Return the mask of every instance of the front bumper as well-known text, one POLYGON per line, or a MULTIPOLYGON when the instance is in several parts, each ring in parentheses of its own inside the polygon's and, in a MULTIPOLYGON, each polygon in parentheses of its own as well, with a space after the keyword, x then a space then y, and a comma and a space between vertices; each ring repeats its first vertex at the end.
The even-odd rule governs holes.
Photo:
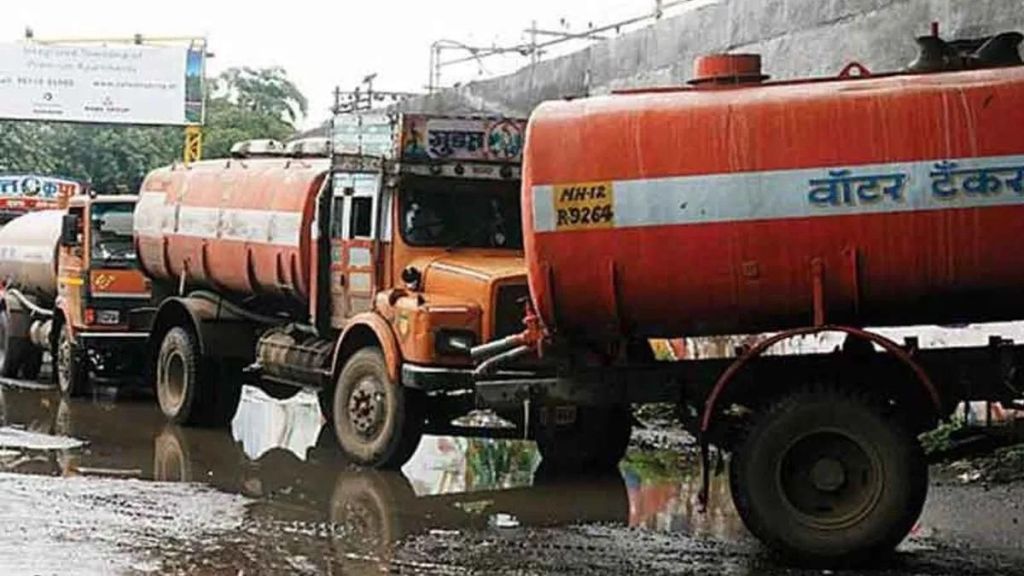
POLYGON ((401 381, 404 386, 428 392, 445 391, 471 391, 474 387, 473 369, 469 368, 427 366, 408 363, 403 363, 401 370, 401 381))

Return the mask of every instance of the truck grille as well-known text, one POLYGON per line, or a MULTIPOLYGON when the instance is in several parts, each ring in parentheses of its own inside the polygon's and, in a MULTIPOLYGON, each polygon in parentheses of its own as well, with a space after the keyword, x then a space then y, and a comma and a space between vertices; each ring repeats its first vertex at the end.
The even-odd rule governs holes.
POLYGON ((498 286, 494 315, 494 328, 492 340, 519 333, 523 330, 524 305, 529 297, 528 285, 522 284, 498 286))

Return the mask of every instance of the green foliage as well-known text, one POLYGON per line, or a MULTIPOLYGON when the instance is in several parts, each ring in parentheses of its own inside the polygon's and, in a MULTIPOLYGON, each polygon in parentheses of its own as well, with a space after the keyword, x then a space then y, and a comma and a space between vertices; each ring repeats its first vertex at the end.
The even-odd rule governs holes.
POLYGON ((919 439, 926 454, 933 455, 948 451, 952 448, 954 438, 960 431, 964 429, 964 424, 962 420, 954 419, 955 420, 943 422, 936 428, 921 435, 919 439))
MULTIPOLYGON (((0 172, 28 172, 63 176, 88 181, 97 191, 132 193, 138 190, 145 175, 152 169, 180 160, 184 137, 181 129, 170 127, 131 127, 123 126, 0 121, 0 172)), ((208 99, 204 132, 204 158, 227 157, 232 144, 238 141, 258 138, 287 139, 295 132, 293 122, 306 113, 308 101, 287 78, 283 68, 230 69, 214 80, 215 93, 208 99)))

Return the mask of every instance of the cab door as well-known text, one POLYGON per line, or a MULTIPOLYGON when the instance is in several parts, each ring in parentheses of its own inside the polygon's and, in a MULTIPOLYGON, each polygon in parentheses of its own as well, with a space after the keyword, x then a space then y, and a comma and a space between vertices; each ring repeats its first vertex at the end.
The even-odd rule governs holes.
POLYGON ((370 310, 377 285, 378 271, 376 266, 378 249, 379 203, 381 178, 379 173, 340 172, 334 174, 331 235, 331 275, 332 325, 337 328, 342 327, 348 319, 359 313, 370 310))
POLYGON ((59 247, 58 266, 58 300, 57 305, 64 311, 68 325, 76 328, 84 326, 85 322, 84 313, 85 293, 87 281, 86 274, 88 267, 88 247, 91 240, 88 233, 87 221, 89 214, 84 206, 73 206, 68 208, 67 214, 77 216, 78 228, 78 243, 74 246, 63 246, 59 247))

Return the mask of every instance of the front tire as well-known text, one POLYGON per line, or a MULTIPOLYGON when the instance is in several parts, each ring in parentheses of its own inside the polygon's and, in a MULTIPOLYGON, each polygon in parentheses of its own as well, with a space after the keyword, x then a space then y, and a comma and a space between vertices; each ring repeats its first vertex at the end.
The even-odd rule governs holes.
POLYGON ((855 393, 828 389, 798 392, 776 403, 756 421, 733 455, 730 467, 730 484, 736 508, 748 529, 769 547, 798 562, 816 565, 838 565, 864 563, 892 551, 911 529, 922 511, 927 491, 927 464, 917 439, 903 428, 893 415, 884 415, 882 407, 855 393))
POLYGON ((67 326, 60 326, 59 331, 55 363, 57 384, 62 396, 67 397, 79 396, 84 393, 88 385, 88 373, 82 354, 71 335, 67 326))
POLYGON ((332 413, 335 432, 340 446, 345 455, 356 464, 375 468, 398 469, 414 454, 422 435, 424 422, 422 407, 423 398, 389 378, 387 364, 381 351, 376 348, 366 348, 353 354, 342 370, 335 388, 332 413))

